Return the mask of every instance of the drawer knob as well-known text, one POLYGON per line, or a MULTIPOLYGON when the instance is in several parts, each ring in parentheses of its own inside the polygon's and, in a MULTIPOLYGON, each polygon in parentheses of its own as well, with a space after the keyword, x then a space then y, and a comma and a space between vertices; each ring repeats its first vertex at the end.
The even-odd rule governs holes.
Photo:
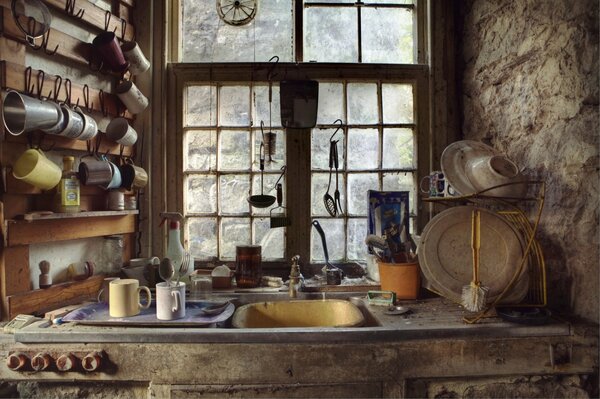
POLYGON ((15 371, 24 369, 27 365, 29 359, 26 354, 22 353, 11 353, 7 358, 6 363, 9 369, 15 371))
POLYGON ((38 353, 32 358, 31 363, 32 367, 34 371, 42 371, 47 370, 50 366, 52 362, 52 358, 49 354, 45 353, 38 353))

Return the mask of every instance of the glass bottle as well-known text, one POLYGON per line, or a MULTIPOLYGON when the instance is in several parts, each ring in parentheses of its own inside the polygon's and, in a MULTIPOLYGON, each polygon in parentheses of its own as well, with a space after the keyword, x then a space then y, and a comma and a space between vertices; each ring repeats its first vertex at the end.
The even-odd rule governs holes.
POLYGON ((257 245, 248 245, 244 246, 236 246, 236 269, 235 274, 237 286, 241 288, 251 288, 258 287, 260 284, 262 276, 261 253, 261 246, 257 245))
POLYGON ((59 213, 73 213, 80 212, 80 184, 77 173, 73 170, 73 166, 75 158, 72 156, 63 156, 63 169, 62 176, 56 191, 54 205, 55 203, 55 211, 59 213))

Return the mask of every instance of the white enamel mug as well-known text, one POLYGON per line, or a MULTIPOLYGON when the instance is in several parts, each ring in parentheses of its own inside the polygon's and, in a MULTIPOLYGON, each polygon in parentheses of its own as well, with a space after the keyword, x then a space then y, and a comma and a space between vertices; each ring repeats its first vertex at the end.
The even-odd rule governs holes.
POLYGON ((140 113, 148 106, 149 102, 148 100, 135 84, 131 81, 125 81, 117 86, 116 91, 117 95, 126 107, 132 114, 136 114, 140 113))
POLYGON ((185 317, 185 284, 180 282, 179 285, 170 283, 168 286, 166 282, 161 282, 156 285, 156 304, 157 318, 160 320, 173 320, 185 317))
POLYGON ((106 136, 110 139, 116 142, 125 146, 131 146, 135 144, 138 137, 137 133, 134 128, 129 125, 127 119, 120 117, 111 120, 106 129, 106 136))
POLYGON ((137 42, 133 41, 126 41, 121 45, 121 49, 123 53, 125 58, 129 63, 129 68, 132 74, 135 75, 145 72, 150 68, 150 63, 143 53, 137 42))

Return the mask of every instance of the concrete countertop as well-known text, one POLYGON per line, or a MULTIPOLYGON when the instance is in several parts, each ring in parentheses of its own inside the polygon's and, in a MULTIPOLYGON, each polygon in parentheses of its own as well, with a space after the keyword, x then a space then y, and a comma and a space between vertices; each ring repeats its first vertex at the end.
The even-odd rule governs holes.
MULTIPOLYGON (((28 343, 218 343, 226 343, 357 342, 399 341, 432 338, 496 337, 501 338, 547 336, 567 336, 571 334, 571 327, 569 323, 553 319, 547 324, 538 326, 524 325, 506 322, 496 317, 484 319, 476 324, 468 324, 463 321, 463 316, 468 315, 461 306, 441 298, 410 301, 401 301, 401 305, 409 307, 412 312, 407 315, 386 315, 386 307, 369 305, 367 300, 353 293, 328 294, 328 298, 349 298, 366 312, 368 326, 356 328, 294 328, 242 329, 209 327, 189 328, 159 327, 154 328, 142 327, 108 327, 81 325, 66 323, 58 326, 40 327, 41 323, 35 323, 20 330, 14 336, 15 342, 28 343)), ((248 296, 244 294, 238 294, 243 303, 271 300, 287 300, 286 295, 281 293, 264 294, 248 296)), ((306 299, 314 299, 322 297, 318 295, 305 295, 306 299)))

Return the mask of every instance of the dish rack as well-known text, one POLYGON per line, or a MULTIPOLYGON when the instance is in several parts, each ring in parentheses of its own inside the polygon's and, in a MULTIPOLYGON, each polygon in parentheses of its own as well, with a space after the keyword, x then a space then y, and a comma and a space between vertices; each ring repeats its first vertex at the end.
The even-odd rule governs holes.
POLYGON ((517 184, 522 184, 522 182, 497 185, 469 195, 446 197, 424 198, 423 201, 450 206, 460 203, 469 203, 492 210, 509 222, 521 236, 524 244, 524 251, 518 266, 512 278, 498 297, 484 309, 472 316, 464 317, 464 321, 470 324, 475 323, 486 317, 491 317, 495 315, 494 307, 502 300, 515 284, 524 267, 528 266, 529 278, 529 288, 525 298, 519 303, 506 305, 521 307, 532 306, 543 307, 547 306, 547 290, 546 267, 541 246, 535 237, 539 224, 544 203, 545 193, 545 181, 527 181, 528 191, 537 191, 535 196, 522 198, 489 196, 484 193, 491 190, 508 185, 517 184), (532 220, 527 216, 525 212, 532 213, 532 220), (531 186, 534 190, 528 190, 531 186))

